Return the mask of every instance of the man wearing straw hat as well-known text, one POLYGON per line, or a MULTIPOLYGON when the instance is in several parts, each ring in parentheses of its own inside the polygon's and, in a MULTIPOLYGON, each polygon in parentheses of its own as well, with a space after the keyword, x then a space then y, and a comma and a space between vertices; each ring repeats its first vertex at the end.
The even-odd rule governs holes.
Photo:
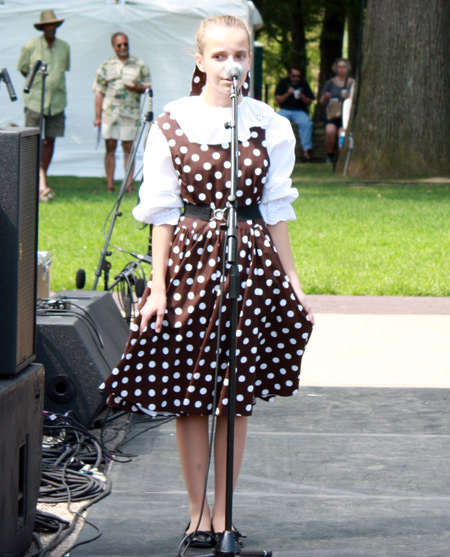
MULTIPOLYGON (((65 72, 69 70, 70 64, 70 46, 64 41, 56 38, 56 30, 63 23, 64 19, 58 19, 53 10, 43 10, 40 15, 40 21, 34 24, 35 29, 43 32, 43 34, 27 42, 22 49, 18 64, 18 69, 26 78, 35 62, 39 60, 47 64, 48 75, 45 82, 44 107, 44 125, 43 134, 44 140, 42 160, 42 170, 45 177, 53 155, 55 139, 64 135, 64 130, 66 98, 65 72)), ((39 127, 40 120, 42 85, 42 72, 38 71, 29 94, 24 94, 25 106, 25 126, 30 127, 39 127)), ((50 189, 40 184, 40 196, 53 194, 50 189)))

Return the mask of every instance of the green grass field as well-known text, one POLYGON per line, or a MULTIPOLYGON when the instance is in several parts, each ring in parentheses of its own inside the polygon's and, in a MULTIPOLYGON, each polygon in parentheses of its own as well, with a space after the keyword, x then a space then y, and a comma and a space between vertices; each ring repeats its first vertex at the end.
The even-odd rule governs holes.
MULTIPOLYGON (((364 182, 346 179, 332 174, 330 167, 320 164, 298 164, 294 174, 294 184, 300 195, 294 206, 299 220, 289 223, 295 263, 305 291, 314 294, 423 296, 450 296, 450 184, 444 180, 440 183, 406 182, 364 182)), ((50 203, 40 203, 39 231, 39 250, 51 252, 51 287, 53 291, 75 288, 75 276, 78 268, 85 268, 87 277, 86 288, 92 288, 104 241, 103 228, 117 197, 104 191, 105 180, 97 178, 49 177, 49 184, 57 194, 50 203)), ((126 194, 119 208, 123 215, 117 219, 112 238, 113 245, 139 253, 147 253, 148 229, 139 230, 130 213, 137 200, 137 194, 126 194)), ((133 258, 112 248, 113 255, 109 258, 112 278, 133 258)), ((97 289, 104 288, 101 281, 97 289)))

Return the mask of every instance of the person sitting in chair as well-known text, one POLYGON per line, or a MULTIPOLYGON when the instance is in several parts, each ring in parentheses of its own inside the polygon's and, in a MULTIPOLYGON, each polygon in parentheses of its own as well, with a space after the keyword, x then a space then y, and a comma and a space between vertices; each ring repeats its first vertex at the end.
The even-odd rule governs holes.
POLYGON ((322 89, 319 104, 326 107, 325 116, 325 141, 327 153, 326 163, 333 163, 334 161, 339 130, 343 128, 342 117, 342 102, 350 97, 350 91, 354 83, 354 79, 348 76, 351 70, 351 66, 348 60, 340 58, 335 61, 331 69, 335 73, 335 77, 327 81, 322 89))
POLYGON ((298 131, 304 154, 304 160, 311 161, 312 139, 313 123, 309 117, 308 113, 310 104, 315 98, 307 81, 302 78, 302 73, 300 67, 296 64, 291 64, 289 68, 289 76, 280 80, 275 93, 275 100, 280 106, 279 114, 285 117, 292 123, 297 125, 298 131))

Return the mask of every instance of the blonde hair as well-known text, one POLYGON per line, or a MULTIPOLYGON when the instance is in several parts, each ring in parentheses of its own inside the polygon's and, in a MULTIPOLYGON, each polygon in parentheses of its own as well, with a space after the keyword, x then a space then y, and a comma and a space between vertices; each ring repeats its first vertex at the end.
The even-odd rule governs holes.
POLYGON ((246 23, 241 19, 231 15, 222 15, 217 17, 207 18, 202 21, 195 35, 197 51, 199 54, 203 54, 204 44, 205 46, 205 37, 208 30, 214 27, 223 27, 239 29, 243 30, 246 34, 248 39, 249 49, 251 44, 250 33, 249 29, 246 23))

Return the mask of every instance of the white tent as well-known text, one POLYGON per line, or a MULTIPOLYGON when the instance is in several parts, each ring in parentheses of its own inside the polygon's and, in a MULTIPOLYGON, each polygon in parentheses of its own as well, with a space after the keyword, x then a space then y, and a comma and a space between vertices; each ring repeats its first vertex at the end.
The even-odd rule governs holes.
MULTIPOLYGON (((16 69, 21 47, 30 39, 39 34, 33 27, 33 23, 39 22, 41 10, 52 8, 58 17, 65 20, 57 32, 57 37, 67 41, 71 48, 71 69, 66 75, 68 95, 65 137, 57 139, 54 157, 49 172, 55 175, 103 176, 103 141, 96 151, 96 133, 93 125, 94 113, 94 96, 92 86, 96 70, 101 62, 114 54, 109 40, 113 32, 122 31, 129 35, 131 53, 144 59, 149 64, 153 84, 155 117, 159 114, 166 103, 189 93, 194 63, 193 56, 195 52, 194 33, 203 18, 228 13, 248 21, 251 27, 261 24, 260 16, 252 3, 244 0, 114 0, 0 0, 0 27, 2 39, 0 46, 0 68, 7 68, 18 97, 18 102, 10 102, 4 83, 0 84, 0 127, 12 123, 23 126, 23 92, 24 78, 16 69)), ((117 164, 116 178, 122 177, 122 164, 117 164)))

